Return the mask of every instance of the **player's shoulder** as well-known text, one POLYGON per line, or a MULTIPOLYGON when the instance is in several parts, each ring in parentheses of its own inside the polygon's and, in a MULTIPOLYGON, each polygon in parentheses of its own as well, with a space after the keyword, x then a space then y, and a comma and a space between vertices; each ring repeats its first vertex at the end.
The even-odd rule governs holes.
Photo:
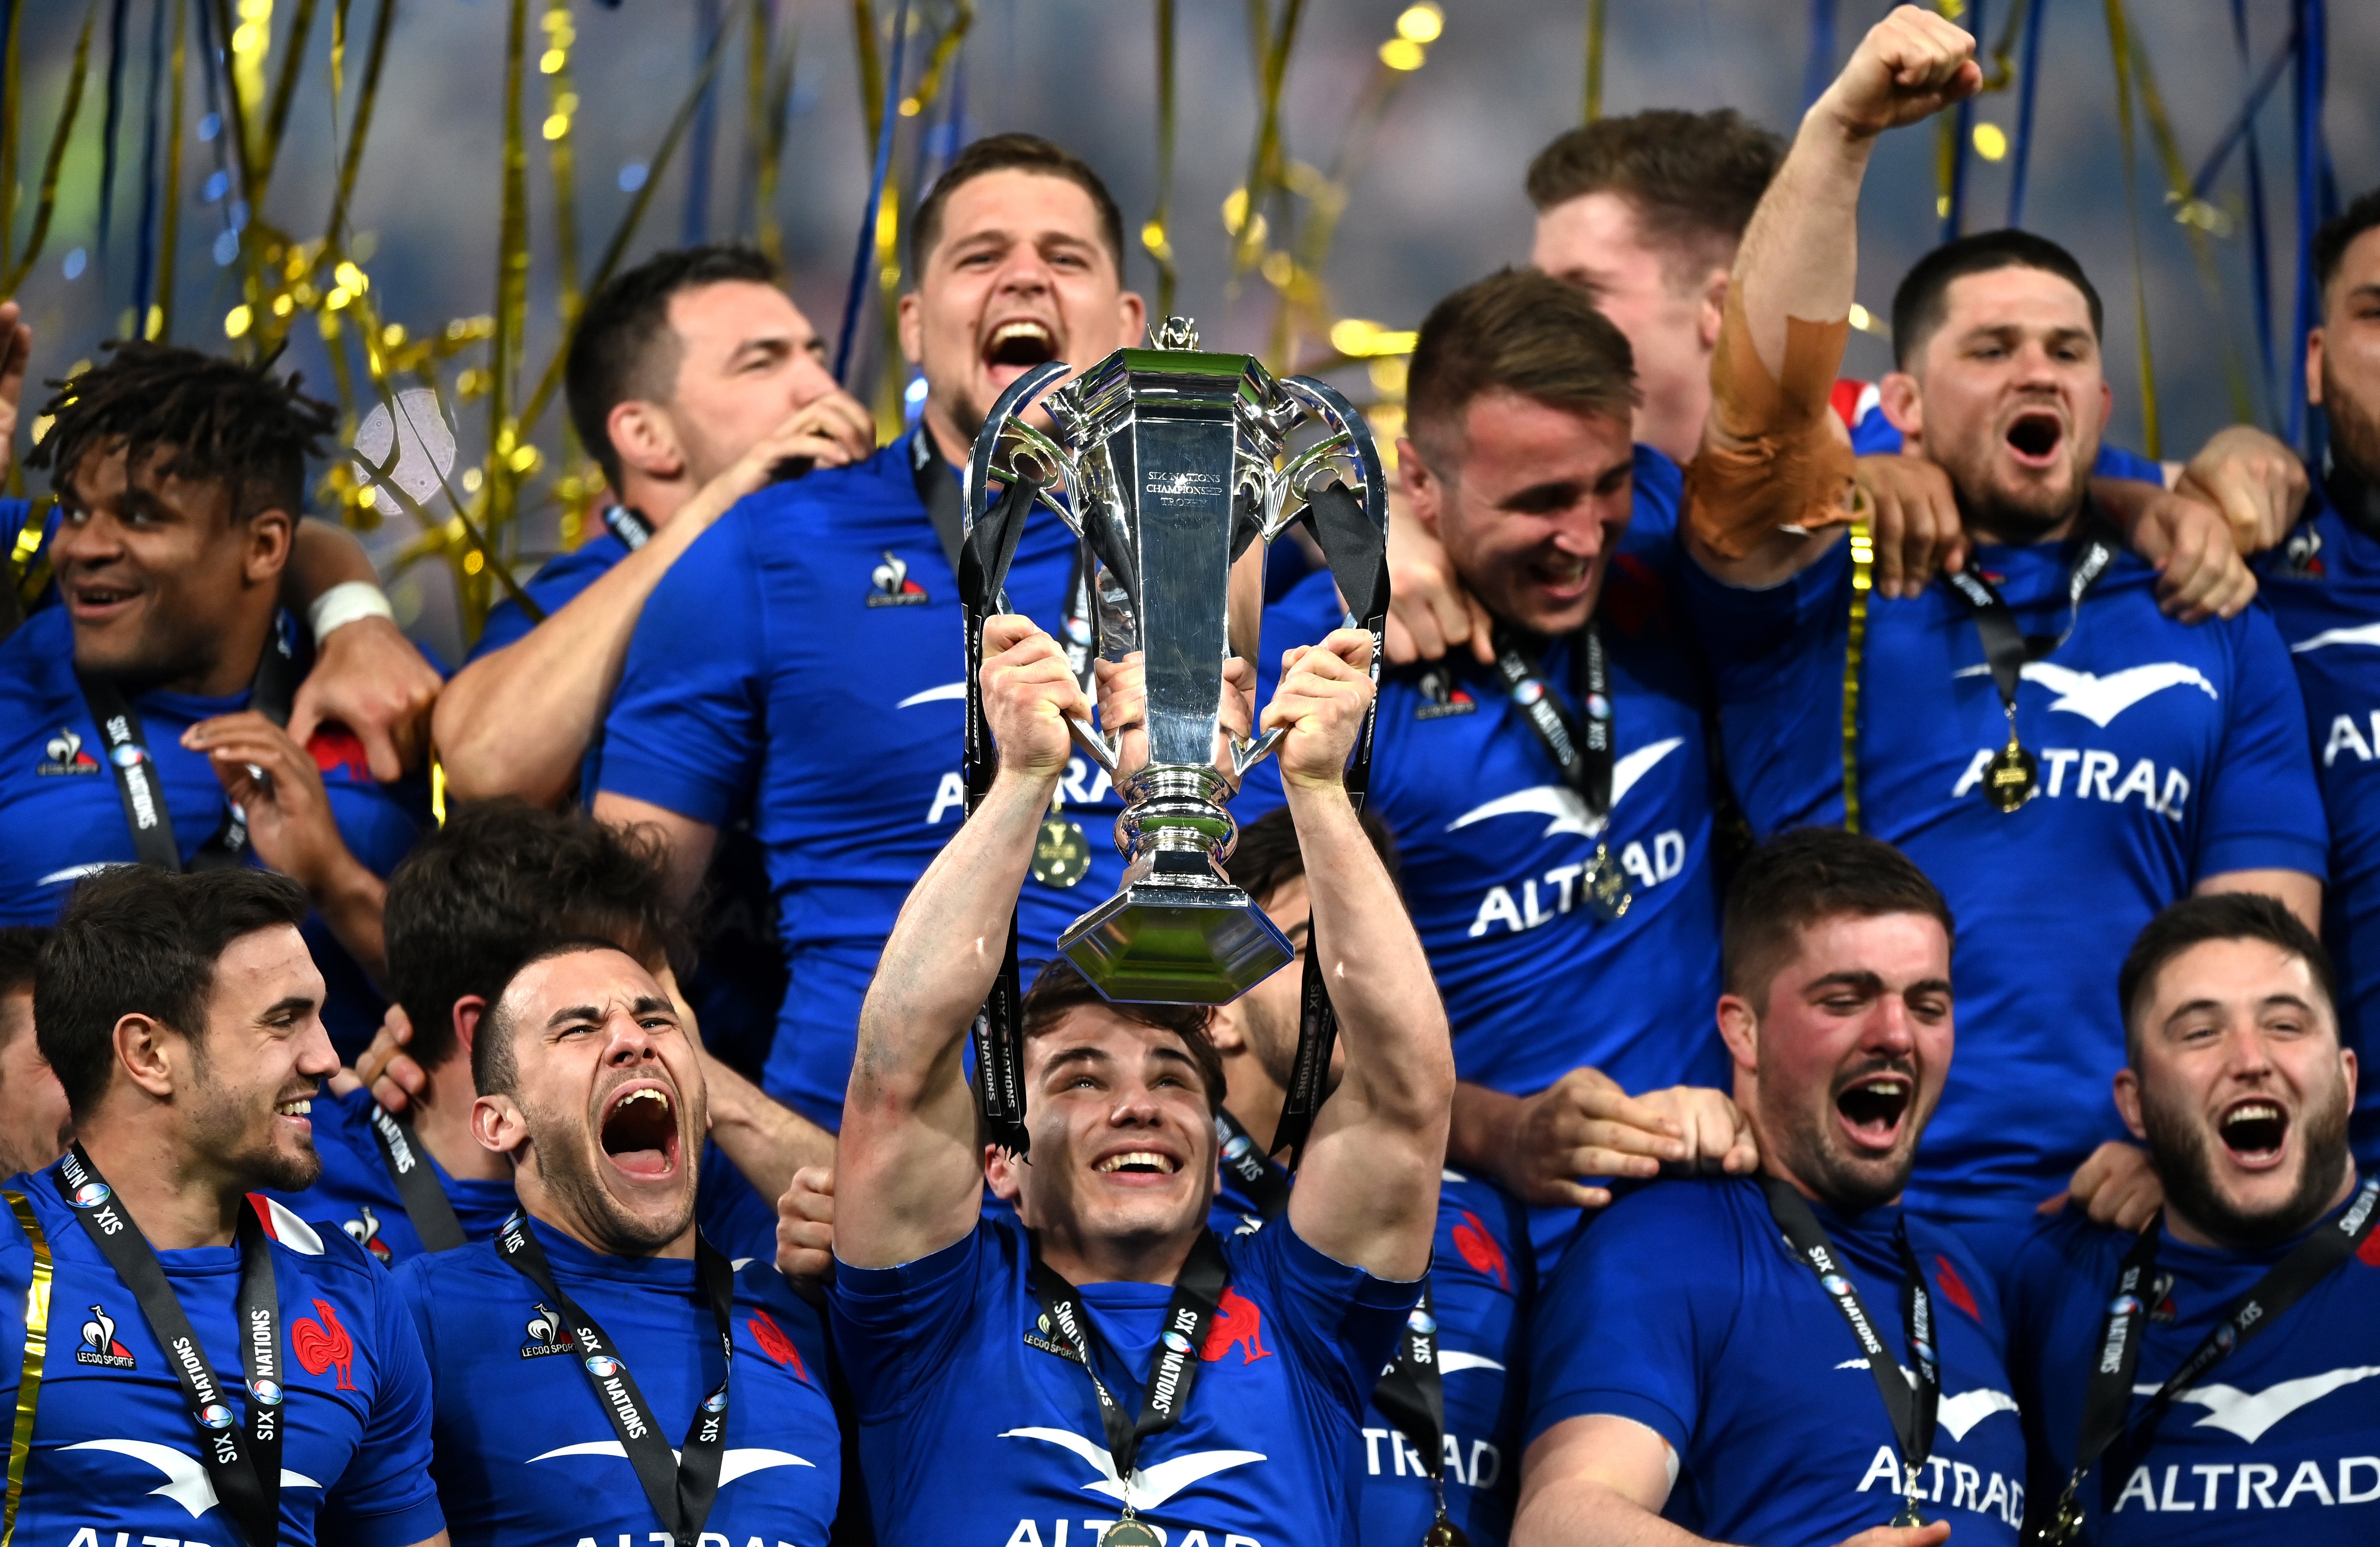
POLYGON ((2022 1308, 2036 1312, 2079 1292, 2100 1296, 2112 1281, 2112 1271, 2137 1236, 2093 1222, 2079 1206, 2070 1205, 2041 1222, 2025 1236, 2001 1273, 2000 1282, 2012 1316, 2022 1308))
MULTIPOLYGON (((389 1271, 343 1229, 330 1222, 310 1222, 279 1200, 259 1192, 249 1198, 285 1271, 293 1271, 324 1292, 345 1291, 359 1303, 371 1305, 393 1304, 389 1271)), ((296 1299, 292 1290, 284 1287, 285 1301, 296 1299)))
POLYGON ((879 447, 870 457, 841 468, 818 468, 798 478, 767 485, 740 500, 721 520, 720 527, 737 529, 744 542, 773 558, 795 562, 841 542, 871 540, 888 521, 913 521, 922 530, 931 530, 905 457, 906 436, 879 447))
POLYGON ((62 685, 71 685, 70 664, 72 651, 71 619, 66 607, 48 607, 33 613, 0 644, 0 700, 28 701, 57 696, 62 685))
POLYGON ((1649 508, 1656 513, 1665 513, 1672 526, 1683 494, 1683 472, 1679 464, 1659 449, 1638 442, 1633 445, 1633 471, 1636 522, 1644 520, 1649 508))
POLYGON ((1600 1213, 1585 1216, 1555 1273, 1559 1283, 1575 1261, 1582 1268, 1622 1255, 1633 1276, 1665 1283, 1697 1284, 1707 1280, 1712 1273, 1741 1259, 1745 1241, 1773 1231, 1758 1186, 1749 1179, 1733 1177, 1669 1177, 1623 1192, 1600 1213))

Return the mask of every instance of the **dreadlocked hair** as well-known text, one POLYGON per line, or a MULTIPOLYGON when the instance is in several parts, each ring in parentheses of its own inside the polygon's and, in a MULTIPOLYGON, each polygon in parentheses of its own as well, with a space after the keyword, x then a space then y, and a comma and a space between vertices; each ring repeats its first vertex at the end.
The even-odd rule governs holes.
POLYGON ((66 380, 47 384, 58 390, 41 411, 54 421, 26 465, 51 469, 53 491, 70 499, 72 480, 87 454, 125 451, 128 473, 143 469, 153 450, 167 452, 155 475, 222 481, 227 488, 235 523, 276 507, 296 516, 303 511, 306 459, 336 425, 334 408, 300 392, 300 376, 275 377, 271 369, 279 352, 254 366, 182 347, 144 341, 108 341, 103 361, 66 380))

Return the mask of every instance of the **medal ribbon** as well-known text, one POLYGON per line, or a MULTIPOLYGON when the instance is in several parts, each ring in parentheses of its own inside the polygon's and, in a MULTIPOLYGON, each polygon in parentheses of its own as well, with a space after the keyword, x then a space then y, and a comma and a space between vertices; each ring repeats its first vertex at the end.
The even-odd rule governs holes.
POLYGON ((2336 1220, 2311 1234, 2242 1295, 2146 1403, 2136 1419, 2128 1422, 2141 1344, 2149 1311, 2163 1216, 2147 1226, 2121 1261, 2115 1293, 2102 1319, 2097 1358, 2086 1386, 2073 1468, 2059 1501, 2050 1540, 2071 1541, 2082 1522, 2073 1503, 2081 1483, 2095 1464, 2129 1432, 2143 1443, 2172 1402, 2213 1368, 2275 1321, 2357 1252, 2380 1219, 2380 1175, 2366 1180, 2336 1220))
POLYGON ((723 1363, 720 1381, 697 1409, 678 1458, 674 1457, 622 1353, 596 1322, 562 1291, 524 1214, 516 1212, 500 1229, 496 1241, 500 1256, 532 1283, 566 1320, 589 1388, 612 1424, 656 1515, 678 1547, 697 1547, 720 1486, 733 1357, 732 1335, 733 1271, 726 1260, 698 1231, 695 1238, 698 1278, 711 1309, 723 1363), (608 1373, 598 1373, 597 1363, 608 1364, 608 1373))
POLYGON ((1116 1358, 1087 1313, 1075 1287, 1043 1261, 1036 1240, 1029 1272, 1032 1286, 1050 1322, 1087 1373, 1099 1403, 1105 1438, 1122 1490, 1123 1518, 1135 1516, 1130 1483, 1141 1442, 1175 1425, 1187 1407, 1198 1370, 1201 1355, 1227 1281, 1227 1267, 1213 1231, 1202 1229, 1179 1275, 1152 1353, 1152 1362, 1136 1419, 1129 1416, 1099 1372, 1099 1364, 1116 1358))
POLYGON ((1557 765, 1567 786, 1583 799, 1591 817, 1607 817, 1611 808, 1616 732, 1607 657, 1597 622, 1591 617, 1576 633, 1586 720, 1583 727, 1571 717, 1521 642, 1518 630, 1500 624, 1496 630, 1497 667, 1505 688, 1557 765))
POLYGON ((1443 1474, 1445 1443, 1443 1382, 1438 1357, 1437 1327, 1429 1276, 1425 1273, 1415 1313, 1408 1321, 1393 1360, 1374 1389, 1372 1401, 1413 1445, 1436 1490, 1436 1517, 1429 1540, 1437 1540, 1436 1527, 1448 1525, 1443 1474))
POLYGON ((444 1251, 467 1244, 468 1238, 453 1205, 434 1174, 411 1122, 373 1103, 370 1123, 384 1164, 413 1228, 427 1252, 444 1251))
POLYGON ((196 1431, 199 1453, 217 1497, 249 1547, 276 1547, 280 1538, 283 1376, 280 1310, 270 1247, 258 1215, 262 1202, 252 1194, 239 1212, 236 1234, 241 1260, 237 1323, 247 1366, 247 1431, 238 1431, 227 1391, 215 1374, 152 1247, 77 1142, 50 1172, 59 1194, 136 1299, 166 1362, 174 1368, 196 1431), (87 1192, 96 1192, 97 1202, 86 1205, 77 1200, 87 1192))
POLYGON ((1238 1182, 1266 1223, 1281 1216, 1287 1206, 1291 1187, 1289 1176, 1257 1148, 1249 1133, 1228 1110, 1217 1110, 1215 1124, 1223 1169, 1238 1182))
POLYGON ((1788 1183, 1765 1174, 1759 1179, 1772 1215, 1791 1249, 1806 1262, 1860 1344, 1899 1442, 1904 1468, 1904 1508, 1895 1526, 1919 1525, 1913 1494, 1915 1477, 1930 1458, 1939 1399, 1939 1374, 1930 1296, 1902 1221, 1896 1238, 1902 1267, 1901 1306, 1907 1346, 1916 1381, 1913 1388, 1864 1307, 1846 1269, 1806 1200, 1788 1183))
POLYGON ((26 1194, 11 1189, 3 1195, 31 1246, 33 1259, 25 1320, 26 1333, 18 1398, 7 1461, 5 1505, 0 1505, 0 1547, 9 1547, 19 1509, 46 1360, 47 1329, 54 1273, 53 1255, 45 1235, 26 1194))
POLYGON ((655 530, 649 518, 637 509, 619 504, 613 504, 604 507, 601 513, 602 522, 616 539, 632 553, 641 549, 652 537, 655 530))
MULTIPOLYGON (((184 870, 163 786, 137 712, 116 679, 76 671, 77 680, 105 748, 139 863, 175 872, 184 870)), ((298 678, 284 617, 276 614, 251 687, 249 705, 279 725, 286 726, 298 678)), ((225 815, 215 833, 195 853, 188 869, 198 871, 227 868, 243 863, 249 841, 244 810, 226 797, 225 815)))

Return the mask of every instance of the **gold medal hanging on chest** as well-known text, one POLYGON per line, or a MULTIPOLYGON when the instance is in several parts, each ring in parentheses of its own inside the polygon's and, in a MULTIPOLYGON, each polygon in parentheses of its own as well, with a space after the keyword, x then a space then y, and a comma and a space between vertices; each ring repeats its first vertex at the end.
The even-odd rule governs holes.
POLYGON ((2038 766, 2035 758, 2022 747, 2016 734, 2014 712, 2009 713, 2010 731, 2008 743, 1986 764, 1981 783, 1984 795, 1993 807, 2003 813, 2014 813, 2036 793, 2039 786, 2038 766))
POLYGON ((1425 1533, 1422 1547, 1471 1547, 1466 1535, 1442 1513, 1433 1522, 1425 1533))
POLYGON ((1904 1498, 1900 1511, 1891 1522, 1892 1529, 1920 1529, 1925 1524, 1913 1499, 1904 1498))
POLYGON ((1605 922, 1616 922, 1625 915, 1633 901, 1624 871, 1612 858, 1606 844, 1598 843, 1594 855, 1583 872, 1580 883, 1585 904, 1597 919, 1605 922))
POLYGON ((1128 1516, 1111 1524, 1098 1538, 1098 1547, 1164 1547, 1155 1529, 1136 1518, 1128 1516))
POLYGON ((1081 824, 1063 815, 1064 798, 1062 788, 1052 796, 1050 811, 1039 826, 1030 861, 1030 874, 1035 881, 1060 888, 1071 888, 1081 883, 1089 873, 1093 850, 1081 824))

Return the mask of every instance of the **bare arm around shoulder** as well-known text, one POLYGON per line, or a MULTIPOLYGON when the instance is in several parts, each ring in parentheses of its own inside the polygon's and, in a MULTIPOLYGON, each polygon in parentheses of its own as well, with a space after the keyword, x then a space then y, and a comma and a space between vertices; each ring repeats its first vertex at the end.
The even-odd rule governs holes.
POLYGON ((984 624, 982 685, 986 713, 998 749, 998 773, 985 799, 927 870, 900 912, 863 1005, 836 1161, 836 1257, 857 1268, 883 1268, 915 1261, 963 1239, 979 1218, 983 1156, 962 1058, 970 1026, 1004 962, 1010 924, 1042 819, 1072 749, 1062 714, 1090 714, 1060 646, 1027 618, 1002 615, 984 624))
POLYGON ((1426 956, 1398 892, 1360 824, 1344 786, 1344 767, 1373 697, 1368 635, 1342 628, 1318 646, 1292 650, 1262 728, 1290 728, 1279 749, 1283 787, 1304 861, 1313 907, 1313 941, 1338 1018, 1346 1062, 1339 1085, 1319 1112, 1290 1205, 1290 1221, 1299 1237, 1331 1259, 1394 1281, 1419 1278, 1428 1267, 1454 1081, 1448 1024, 1426 956))
POLYGON ((1702 452, 1690 474, 1686 535, 1694 558, 1721 581, 1749 587, 1774 586, 1814 562, 1836 542, 1852 483, 1848 443, 1828 403, 1845 343, 1856 277, 1858 196, 1876 138, 1888 128, 1913 123, 1973 92, 1981 81, 1971 36, 1937 15, 1904 5, 1870 30, 1837 79, 1806 114, 1789 153, 1754 214, 1740 249, 1712 369, 1714 401, 1702 452))

